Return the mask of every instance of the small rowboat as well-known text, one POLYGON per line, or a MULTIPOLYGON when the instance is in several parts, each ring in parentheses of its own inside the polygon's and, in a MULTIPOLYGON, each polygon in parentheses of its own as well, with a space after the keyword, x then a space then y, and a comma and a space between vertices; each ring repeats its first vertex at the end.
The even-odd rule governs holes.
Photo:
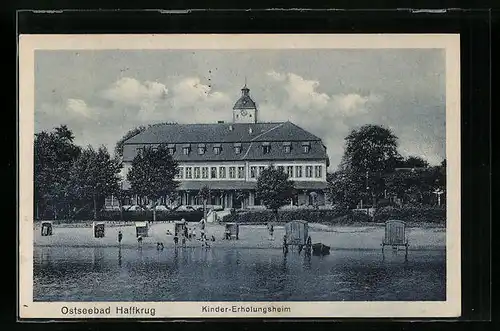
POLYGON ((312 245, 312 247, 313 255, 317 256, 328 255, 330 254, 330 247, 325 245, 321 243, 316 243, 312 245))

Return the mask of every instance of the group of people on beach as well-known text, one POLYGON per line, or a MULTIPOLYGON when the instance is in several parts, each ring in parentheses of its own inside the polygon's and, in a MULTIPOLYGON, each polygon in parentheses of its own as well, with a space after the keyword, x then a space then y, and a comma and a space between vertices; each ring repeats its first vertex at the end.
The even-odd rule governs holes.
MULTIPOLYGON (((181 243, 181 247, 186 247, 187 240, 196 240, 196 231, 196 227, 188 228, 187 223, 183 218, 181 221, 184 225, 181 231, 177 231, 177 228, 175 229, 174 238, 173 237, 175 247, 178 247, 179 243, 179 238, 181 243)), ((205 230, 206 224, 206 220, 202 219, 199 223, 200 229, 200 237, 198 240, 202 242, 202 247, 209 248, 210 246, 205 230)), ((211 236, 211 241, 215 241, 215 236, 211 236)))
MULTIPOLYGON (((174 244, 176 248, 180 245, 185 248, 187 241, 196 240, 196 226, 190 228, 184 218, 180 221, 184 225, 180 231, 175 227, 175 232, 173 235, 174 244)), ((202 247, 209 248, 210 246, 205 230, 206 224, 206 220, 202 219, 199 223, 200 229, 200 237, 198 240, 202 242, 202 247)), ((118 242, 120 246, 123 239, 122 231, 118 231, 118 242)), ((161 242, 157 242, 157 250, 163 250, 165 245, 161 242)), ((139 246, 141 248, 143 239, 141 235, 137 236, 137 241, 139 246)), ((212 235, 210 240, 215 242, 215 237, 212 235)), ((171 231, 167 230, 167 235, 172 235, 171 231)))

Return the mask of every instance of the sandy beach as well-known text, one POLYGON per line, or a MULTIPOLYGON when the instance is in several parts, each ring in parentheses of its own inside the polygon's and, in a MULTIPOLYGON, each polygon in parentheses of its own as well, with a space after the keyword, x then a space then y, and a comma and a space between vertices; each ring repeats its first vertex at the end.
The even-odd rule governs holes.
MULTIPOLYGON (((54 225, 52 236, 41 236, 39 224, 34 227, 34 246, 70 247, 118 247, 118 231, 122 231, 123 237, 121 246, 125 248, 138 247, 134 225, 106 224, 105 238, 93 238, 92 233, 92 228, 90 224, 62 225, 54 225)), ((322 243, 329 246, 333 249, 380 249, 380 245, 384 236, 384 228, 382 224, 376 224, 368 226, 330 226, 319 224, 309 223, 309 233, 313 243, 322 243)), ((209 224, 206 227, 207 238, 215 237, 215 241, 209 241, 211 248, 223 247, 273 249, 281 249, 282 241, 285 231, 283 226, 275 226, 274 239, 270 241, 266 225, 240 225, 239 240, 224 240, 224 226, 219 224, 209 224)), ((407 227, 407 234, 411 250, 444 250, 446 246, 446 228, 434 227, 407 227)), ((173 235, 168 235, 167 231, 174 232, 174 223, 167 222, 150 225, 149 236, 143 239, 142 247, 155 247, 157 242, 162 242, 166 249, 174 247, 173 235)), ((202 243, 198 239, 187 240, 186 247, 201 247, 202 243)), ((197 223, 189 223, 189 228, 196 227, 197 239, 201 235, 197 223)))

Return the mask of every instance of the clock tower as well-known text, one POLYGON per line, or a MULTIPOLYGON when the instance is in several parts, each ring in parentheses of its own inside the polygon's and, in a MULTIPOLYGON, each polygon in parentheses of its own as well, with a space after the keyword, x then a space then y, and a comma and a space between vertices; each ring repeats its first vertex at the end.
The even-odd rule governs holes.
POLYGON ((246 85, 241 89, 242 93, 241 97, 239 99, 235 104, 233 108, 233 123, 257 123, 257 108, 255 102, 251 98, 249 94, 249 90, 246 85))

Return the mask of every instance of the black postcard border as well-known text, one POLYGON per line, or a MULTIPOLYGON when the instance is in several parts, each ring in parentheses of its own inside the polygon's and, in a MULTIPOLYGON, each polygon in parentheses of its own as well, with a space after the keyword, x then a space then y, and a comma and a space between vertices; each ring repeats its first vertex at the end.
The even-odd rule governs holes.
MULTIPOLYGON (((384 10, 230 10, 154 11, 116 10, 86 11, 73 10, 50 12, 25 10, 16 12, 16 53, 18 35, 26 33, 34 34, 101 33, 461 33, 461 90, 462 208, 461 212, 462 236, 462 317, 455 319, 410 319, 413 321, 452 321, 489 320, 491 316, 491 171, 491 96, 490 75, 492 63, 491 49, 492 27, 498 27, 498 20, 492 20, 494 12, 487 9, 462 9, 434 11, 398 10, 384 10)), ((7 166, 14 171, 16 193, 19 189, 17 172, 18 156, 17 134, 19 129, 17 102, 18 97, 16 92, 14 117, 16 132, 14 142, 14 159, 7 166)), ((86 321, 87 327, 96 326, 96 322, 105 323, 107 328, 121 321, 132 322, 136 320, 116 320, 86 321)), ((228 319, 219 321, 257 322, 263 319, 228 319)), ((273 319, 264 320, 268 322, 287 320, 302 321, 311 319, 273 319)), ((51 322, 47 319, 31 320, 20 320, 22 322, 51 322)), ((190 321, 217 321, 214 319, 189 319, 190 321)), ((14 309, 16 317, 18 305, 16 284, 16 303, 14 309)), ((363 319, 367 322, 381 321, 379 319, 363 319)), ((18 271, 18 258, 16 254, 16 271, 18 271)), ((334 319, 348 322, 354 319, 334 319)), ((149 329, 157 323, 147 323, 149 329)), ((160 319, 166 321, 179 321, 175 319, 160 319)), ((314 319, 318 322, 331 319, 314 319)), ((18 238, 14 244, 18 249, 18 238)), ((16 194, 16 207, 19 198, 16 194)), ((401 322, 409 319, 396 319, 401 322)))

